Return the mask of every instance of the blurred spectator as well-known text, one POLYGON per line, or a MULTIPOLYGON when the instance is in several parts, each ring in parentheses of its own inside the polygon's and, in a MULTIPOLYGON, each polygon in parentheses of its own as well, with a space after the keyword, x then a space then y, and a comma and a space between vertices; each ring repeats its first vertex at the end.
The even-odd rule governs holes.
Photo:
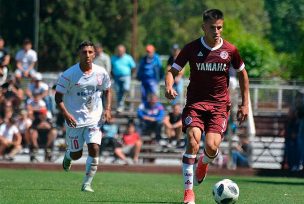
POLYGON ((27 109, 29 116, 32 120, 36 120, 39 119, 39 115, 41 110, 44 109, 46 109, 46 104, 42 99, 40 94, 35 92, 33 94, 33 98, 28 99, 27 102, 27 109))
POLYGON ((136 65, 133 59, 130 55, 126 54, 126 49, 124 45, 118 45, 116 49, 116 55, 112 56, 111 60, 112 66, 112 74, 114 78, 117 100, 117 112, 121 112, 125 109, 125 105, 124 103, 126 95, 129 91, 130 89, 132 72, 134 72, 136 65))
POLYGON ((155 138, 158 143, 161 139, 161 131, 165 114, 164 108, 162 104, 158 101, 158 97, 154 94, 149 94, 148 97, 148 102, 144 102, 139 105, 137 112, 138 118, 140 119, 141 135, 150 135, 153 133, 155 134, 155 138))
POLYGON ((165 116, 164 121, 165 131, 170 143, 174 142, 172 141, 178 142, 178 146, 180 141, 182 133, 182 115, 181 108, 180 104, 176 103, 177 104, 172 105, 172 112, 165 116))
POLYGON ((96 49, 96 55, 94 60, 93 63, 98 65, 106 69, 106 70, 110 75, 111 71, 111 60, 108 54, 106 54, 103 50, 102 44, 98 43, 95 45, 96 49))
POLYGON ((8 50, 4 47, 5 43, 5 42, 2 36, 0 36, 0 85, 4 84, 7 78, 8 74, 8 70, 7 66, 9 65, 10 61, 10 56, 8 50))
POLYGON ((16 79, 19 83, 21 79, 23 77, 29 78, 35 75, 35 70, 34 68, 37 61, 37 53, 32 48, 32 43, 29 39, 25 39, 23 43, 23 49, 19 50, 16 55, 15 57, 16 61, 16 66, 17 68, 15 72, 16 79))
POLYGON ((146 53, 147 53, 140 61, 137 74, 137 79, 142 82, 141 83, 142 97, 142 102, 147 102, 147 96, 150 94, 157 94, 158 90, 158 84, 162 76, 162 65, 158 54, 155 53, 155 49, 153 45, 147 45, 146 48, 146 53))
POLYGON ((22 110, 20 113, 20 115, 17 120, 16 125, 22 137, 22 143, 24 147, 29 147, 30 141, 30 135, 29 131, 32 124, 32 120, 28 117, 28 114, 26 110, 22 110))
POLYGON ((111 118, 111 120, 110 121, 105 123, 102 127, 103 137, 101 142, 101 146, 100 150, 101 152, 107 149, 108 148, 110 148, 111 151, 114 151, 115 156, 116 156, 120 159, 126 164, 128 164, 127 158, 126 157, 122 150, 122 145, 118 140, 119 129, 117 124, 115 124, 115 118, 111 118))
POLYGON ((5 160, 13 161, 14 157, 21 149, 21 141, 22 139, 17 127, 16 127, 15 123, 15 119, 12 117, 6 119, 4 123, 0 126, 0 155, 1 157, 2 155, 5 160))
POLYGON ((234 150, 232 150, 232 156, 233 168, 235 169, 237 167, 250 167, 251 165, 251 159, 252 151, 253 149, 251 144, 250 143, 249 138, 245 135, 240 135, 239 138, 239 143, 235 145, 234 150))
POLYGON ((297 133, 298 153, 300 162, 299 169, 303 169, 304 163, 304 124, 304 94, 303 90, 302 90, 298 92, 296 96, 296 104, 295 104, 298 120, 299 124, 298 135, 297 133))
POLYGON ((2 84, 1 89, 1 93, 4 98, 4 100, 9 101, 11 101, 13 108, 16 111, 18 111, 23 101, 23 95, 24 95, 23 91, 20 86, 16 83, 15 77, 11 76, 9 76, 6 83, 2 84))
POLYGON ((45 82, 41 81, 43 80, 43 77, 41 73, 37 72, 32 76, 32 79, 30 83, 28 85, 26 90, 26 94, 28 98, 33 98, 33 93, 37 94, 41 94, 40 95, 43 100, 48 94, 49 87, 48 86, 45 82))
POLYGON ((140 151, 141 151, 142 143, 141 139, 139 135, 136 131, 134 122, 133 121, 129 121, 127 126, 127 130, 125 134, 124 133, 122 138, 123 142, 123 151, 126 155, 130 155, 133 159, 134 164, 135 163, 138 163, 140 151))
MULTIPOLYGON (((183 99, 184 81, 183 77, 184 73, 184 69, 182 69, 175 78, 173 87, 177 92, 178 93, 177 97, 173 100, 172 99, 172 104, 179 103, 183 104, 183 99)), ((174 44, 171 50, 171 54, 168 59, 167 64, 167 71, 170 70, 174 62, 180 51, 179 45, 178 44, 174 44)))
POLYGON ((31 162, 38 161, 37 158, 36 158, 39 146, 44 148, 45 150, 45 161, 51 161, 52 159, 52 151, 55 138, 56 139, 57 135, 57 131, 53 126, 51 122, 47 117, 47 110, 45 107, 44 109, 40 109, 39 112, 38 118, 34 120, 32 125, 30 128, 30 145, 31 143, 30 152, 30 160, 31 162))
POLYGON ((300 157, 298 147, 298 142, 299 122, 299 118, 298 120, 296 109, 292 106, 289 110, 286 122, 284 128, 283 135, 285 138, 285 142, 283 164, 283 169, 288 169, 294 171, 300 170, 299 169, 300 161, 300 157))

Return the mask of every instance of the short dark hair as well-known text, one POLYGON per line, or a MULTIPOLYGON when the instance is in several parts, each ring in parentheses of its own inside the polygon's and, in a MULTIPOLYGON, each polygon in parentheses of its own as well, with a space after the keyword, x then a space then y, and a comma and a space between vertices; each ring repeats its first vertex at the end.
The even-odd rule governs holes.
POLYGON ((77 50, 77 52, 81 50, 83 47, 90 46, 94 47, 95 50, 95 46, 94 43, 88 40, 81 42, 78 47, 77 50))
POLYGON ((25 40, 24 38, 23 45, 32 44, 32 41, 28 38, 26 38, 25 40))
POLYGON ((222 11, 218 9, 209 9, 203 12, 203 21, 205 22, 209 20, 215 20, 224 19, 224 16, 222 11))

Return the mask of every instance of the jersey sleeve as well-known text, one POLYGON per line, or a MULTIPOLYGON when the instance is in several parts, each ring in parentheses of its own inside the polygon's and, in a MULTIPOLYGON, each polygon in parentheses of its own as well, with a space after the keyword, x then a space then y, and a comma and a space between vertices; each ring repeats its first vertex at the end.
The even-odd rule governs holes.
POLYGON ((180 52, 177 57, 175 61, 172 66, 172 68, 174 68, 178 70, 179 71, 181 71, 188 61, 189 59, 189 53, 190 53, 188 49, 190 47, 186 45, 180 52))
POLYGON ((66 94, 70 85, 71 81, 70 80, 65 74, 64 72, 59 78, 57 83, 56 86, 56 91, 62 93, 62 94, 66 94))
POLYGON ((110 88, 111 86, 111 81, 108 73, 105 73, 104 76, 102 86, 102 90, 105 90, 110 88))
POLYGON ((245 67, 245 65, 239 53, 237 48, 236 47, 232 54, 232 59, 231 64, 234 69, 238 72, 242 71, 245 67))

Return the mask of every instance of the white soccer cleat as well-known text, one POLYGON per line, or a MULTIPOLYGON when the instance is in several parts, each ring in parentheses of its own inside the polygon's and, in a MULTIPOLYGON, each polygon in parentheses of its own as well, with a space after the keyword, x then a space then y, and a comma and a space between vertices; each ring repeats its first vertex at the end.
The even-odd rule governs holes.
POLYGON ((83 184, 81 190, 83 192, 94 192, 94 191, 91 186, 90 184, 83 184))

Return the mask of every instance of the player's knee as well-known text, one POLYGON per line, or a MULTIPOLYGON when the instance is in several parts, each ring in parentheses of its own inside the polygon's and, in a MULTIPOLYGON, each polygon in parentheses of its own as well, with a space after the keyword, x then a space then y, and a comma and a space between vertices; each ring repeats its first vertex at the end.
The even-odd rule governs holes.
POLYGON ((208 155, 212 156, 216 154, 218 150, 218 147, 216 145, 212 144, 210 144, 206 143, 205 146, 205 151, 206 151, 208 155))
POLYGON ((89 154, 91 157, 98 157, 99 155, 99 151, 100 149, 98 144, 88 144, 88 148, 89 154))
POLYGON ((77 151, 79 152, 71 152, 70 155, 71 159, 72 157, 72 160, 77 160, 81 158, 82 156, 82 151, 77 151))

